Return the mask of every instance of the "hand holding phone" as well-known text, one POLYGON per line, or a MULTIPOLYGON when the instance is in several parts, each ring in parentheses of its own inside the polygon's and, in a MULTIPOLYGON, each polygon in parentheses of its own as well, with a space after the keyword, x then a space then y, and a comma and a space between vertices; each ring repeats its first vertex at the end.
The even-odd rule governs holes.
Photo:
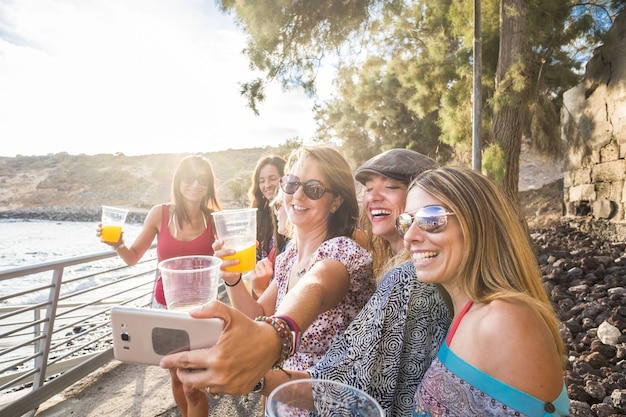
POLYGON ((216 344, 223 328, 223 321, 218 318, 197 319, 190 316, 185 312, 155 309, 120 306, 114 306, 111 310, 111 320, 114 355, 116 359, 125 362, 138 363, 158 366, 162 357, 172 353, 210 347, 216 344))

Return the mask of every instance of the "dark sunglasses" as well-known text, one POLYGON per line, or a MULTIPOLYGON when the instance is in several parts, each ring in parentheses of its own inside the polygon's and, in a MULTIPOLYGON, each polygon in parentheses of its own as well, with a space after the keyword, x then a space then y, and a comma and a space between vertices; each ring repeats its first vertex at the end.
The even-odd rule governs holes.
POLYGON ((187 185, 192 185, 196 180, 200 186, 208 186, 210 183, 210 176, 206 175, 202 175, 186 174, 181 177, 182 181, 184 181, 187 185))
POLYGON ((400 236, 403 237, 408 231, 414 221, 420 229, 429 233, 438 233, 443 231, 449 222, 447 216, 456 214, 447 211, 443 206, 427 206, 422 208, 413 214, 409 213, 403 213, 398 216, 396 220, 396 228, 400 236))
POLYGON ((318 180, 310 180, 304 183, 301 182, 297 176, 291 175, 286 175, 281 178, 280 183, 281 189, 287 194, 291 195, 295 193, 301 185, 306 196, 306 197, 312 200, 319 200, 327 192, 336 193, 332 190, 327 188, 318 180))

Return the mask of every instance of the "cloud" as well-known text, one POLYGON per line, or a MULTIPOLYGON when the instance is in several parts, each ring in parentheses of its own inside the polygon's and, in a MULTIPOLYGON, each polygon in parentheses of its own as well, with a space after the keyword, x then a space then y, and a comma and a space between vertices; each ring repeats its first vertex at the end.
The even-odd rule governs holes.
POLYGON ((237 31, 232 18, 218 12, 212 2, 188 0, 93 0, 86 2, 67 0, 47 2, 0 0, 0 136, 3 142, 0 153, 5 156, 43 154, 60 152, 93 154, 122 152, 128 155, 177 152, 205 152, 231 148, 276 145, 296 136, 306 140, 313 134, 315 126, 311 111, 314 102, 301 92, 282 92, 278 86, 270 87, 266 102, 260 106, 261 116, 254 116, 239 93, 239 84, 255 77, 241 51, 245 45, 243 34, 237 31))

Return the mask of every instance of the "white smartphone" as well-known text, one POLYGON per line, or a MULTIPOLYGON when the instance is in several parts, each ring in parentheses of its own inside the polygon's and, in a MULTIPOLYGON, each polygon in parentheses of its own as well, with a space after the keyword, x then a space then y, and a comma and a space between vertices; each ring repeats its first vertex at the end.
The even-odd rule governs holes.
POLYGON ((218 318, 197 319, 192 317, 186 312, 122 306, 114 306, 111 310, 111 320, 114 356, 118 361, 154 365, 158 365, 162 357, 172 353, 210 347, 216 343, 223 329, 223 320, 218 318))

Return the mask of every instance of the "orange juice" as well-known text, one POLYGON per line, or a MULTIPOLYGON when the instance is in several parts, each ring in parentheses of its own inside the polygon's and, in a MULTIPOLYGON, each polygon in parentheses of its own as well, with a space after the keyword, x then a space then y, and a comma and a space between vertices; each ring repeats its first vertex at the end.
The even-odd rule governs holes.
POLYGON ((239 259, 240 263, 234 266, 226 267, 224 271, 231 272, 239 272, 243 273, 248 272, 254 269, 256 264, 256 243, 249 246, 242 249, 238 249, 234 255, 224 257, 223 260, 235 259, 239 259))
POLYGON ((122 225, 102 225, 101 234, 101 241, 104 242, 115 243, 119 242, 121 235, 122 229, 122 225))

